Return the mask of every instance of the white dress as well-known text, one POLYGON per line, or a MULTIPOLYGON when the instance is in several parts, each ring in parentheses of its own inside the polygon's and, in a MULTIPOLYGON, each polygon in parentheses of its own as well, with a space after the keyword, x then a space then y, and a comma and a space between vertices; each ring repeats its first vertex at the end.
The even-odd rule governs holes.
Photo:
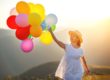
POLYGON ((65 54, 62 58, 58 67, 56 71, 55 76, 63 79, 64 80, 81 80, 82 76, 83 76, 83 72, 84 72, 83 68, 80 62, 80 57, 83 56, 83 52, 82 48, 77 48, 79 49, 74 48, 72 45, 66 44, 65 47, 66 47, 65 50, 66 53, 65 54))

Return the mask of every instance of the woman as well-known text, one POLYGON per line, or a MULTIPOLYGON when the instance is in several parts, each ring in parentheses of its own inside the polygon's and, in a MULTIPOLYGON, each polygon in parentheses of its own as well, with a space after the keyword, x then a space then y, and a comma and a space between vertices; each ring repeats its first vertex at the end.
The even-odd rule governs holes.
POLYGON ((83 40, 82 40, 82 36, 81 36, 80 32, 77 31, 69 31, 70 41, 71 42, 70 44, 65 44, 57 39, 53 33, 51 29, 49 29, 50 32, 55 42, 57 43, 59 46, 65 50, 65 53, 64 56, 62 58, 55 74, 56 77, 59 77, 60 79, 62 79, 62 80, 81 80, 84 72, 83 67, 84 67, 84 68, 87 74, 89 74, 89 69, 88 69, 88 66, 86 65, 85 57, 84 58, 83 51, 81 47, 81 44, 83 40), (82 67, 82 64, 83 64, 83 67, 82 67), (82 64, 81 64, 82 61, 82 64))

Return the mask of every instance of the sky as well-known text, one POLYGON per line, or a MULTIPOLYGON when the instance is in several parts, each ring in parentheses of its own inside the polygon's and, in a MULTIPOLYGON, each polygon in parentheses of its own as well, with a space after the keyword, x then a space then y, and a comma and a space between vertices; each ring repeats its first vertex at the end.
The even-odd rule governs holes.
MULTIPOLYGON (((40 4, 44 5, 44 6, 46 10, 46 15, 52 13, 53 13, 58 17, 57 30, 64 28, 70 27, 72 26, 85 27, 81 24, 85 24, 86 27, 87 24, 85 23, 93 24, 99 21, 100 20, 107 19, 105 18, 110 18, 110 0, 23 0, 23 1, 36 3, 40 3, 40 4)), ((8 28, 6 24, 6 19, 10 16, 9 14, 11 9, 15 7, 17 3, 18 2, 21 0, 0 0, 0 28, 4 29, 8 29, 8 28)))

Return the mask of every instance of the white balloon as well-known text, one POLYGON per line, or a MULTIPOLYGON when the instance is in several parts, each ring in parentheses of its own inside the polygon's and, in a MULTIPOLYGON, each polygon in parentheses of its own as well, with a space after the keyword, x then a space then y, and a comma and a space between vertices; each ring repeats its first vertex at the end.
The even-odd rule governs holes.
POLYGON ((18 14, 15 7, 10 10, 10 15, 18 15, 18 14))
POLYGON ((58 19, 56 15, 54 14, 49 14, 48 16, 47 14, 45 21, 48 26, 50 26, 57 23, 58 19))

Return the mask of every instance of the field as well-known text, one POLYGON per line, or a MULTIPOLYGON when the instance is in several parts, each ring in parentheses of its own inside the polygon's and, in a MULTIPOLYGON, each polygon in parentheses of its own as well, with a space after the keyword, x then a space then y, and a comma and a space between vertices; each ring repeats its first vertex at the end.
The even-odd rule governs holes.
POLYGON ((87 76, 85 76, 84 75, 83 80, 110 80, 110 75, 91 75, 87 76))
MULTIPOLYGON (((5 77, 3 80, 62 80, 58 78, 55 78, 54 76, 54 72, 56 69, 56 64, 58 63, 54 62, 56 63, 49 63, 42 65, 38 67, 33 68, 28 71, 27 71, 24 73, 18 76, 14 76, 14 77, 10 75, 6 76, 5 77), (50 67, 47 65, 52 64, 52 66, 50 67)), ((109 67, 103 66, 105 67, 101 66, 90 65, 89 68, 90 66, 90 73, 91 71, 90 75, 86 75, 85 73, 82 79, 83 80, 110 80, 110 67, 108 66, 109 67)))
MULTIPOLYGON (((31 77, 26 77, 22 78, 18 77, 14 78, 10 76, 8 76, 5 78, 3 79, 6 80, 62 80, 60 79, 56 78, 58 79, 53 78, 53 76, 49 75, 48 77, 44 77, 40 78, 36 77, 35 76, 30 78, 31 77)), ((110 80, 110 75, 87 75, 83 76, 83 79, 81 80, 110 80)))

